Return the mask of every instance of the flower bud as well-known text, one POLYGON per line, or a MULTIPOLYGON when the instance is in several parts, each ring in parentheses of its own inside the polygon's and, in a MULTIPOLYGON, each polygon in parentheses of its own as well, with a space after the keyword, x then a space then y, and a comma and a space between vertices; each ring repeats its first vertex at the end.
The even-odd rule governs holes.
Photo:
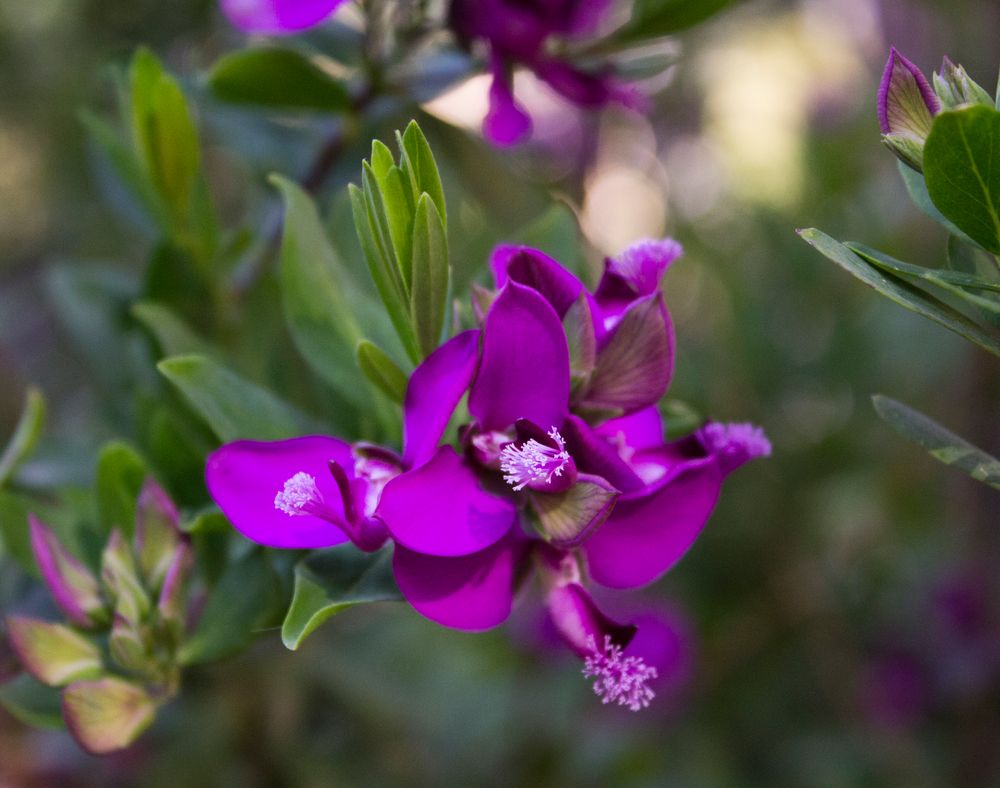
POLYGON ((150 609, 150 599, 138 576, 135 560, 128 544, 117 529, 112 532, 102 556, 102 579, 106 591, 113 602, 116 616, 122 616, 133 624, 139 623, 150 609))
POLYGON ((69 731, 85 750, 96 755, 105 754, 128 746, 153 722, 157 706, 156 701, 140 686, 116 677, 107 677, 94 681, 79 681, 68 687, 63 694, 63 713, 69 731))
POLYGON ((29 515, 30 536, 32 549, 43 578, 59 607, 74 624, 88 628, 106 620, 106 612, 97 581, 90 571, 63 546, 50 528, 33 515, 29 515))
POLYGON ((941 103, 924 75, 914 64, 892 47, 881 81, 878 97, 878 117, 884 142, 902 161, 917 171, 922 171, 923 146, 930 131, 934 116, 941 110, 941 103))
POLYGON ((179 516, 175 505, 168 495, 151 477, 144 484, 137 502, 135 549, 143 575, 151 592, 156 594, 162 583, 183 537, 179 529, 179 516))
POLYGON ((50 686, 62 686, 79 679, 96 677, 102 673, 101 655, 96 645, 78 632, 64 625, 20 616, 11 616, 6 621, 10 643, 24 668, 39 681, 50 686))
POLYGON ((933 74, 932 78, 935 91, 945 109, 949 109, 970 104, 979 104, 991 107, 995 107, 993 99, 984 89, 971 79, 963 67, 952 62, 949 58, 945 55, 940 71, 933 74))

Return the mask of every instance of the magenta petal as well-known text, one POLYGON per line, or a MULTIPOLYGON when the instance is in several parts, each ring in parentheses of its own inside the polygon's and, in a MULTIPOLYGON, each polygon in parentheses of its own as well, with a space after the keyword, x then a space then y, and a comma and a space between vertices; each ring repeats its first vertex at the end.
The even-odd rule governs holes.
POLYGON ((509 280, 492 306, 485 322, 481 363, 469 397, 469 408, 484 430, 504 430, 522 418, 530 420, 544 429, 560 426, 566 416, 570 385, 569 351, 565 334, 558 316, 546 300, 534 290, 509 280))
POLYGON ((672 567, 693 544, 710 516, 720 493, 721 474, 717 463, 705 461, 694 464, 642 492, 622 496, 607 521, 584 545, 591 574, 596 582, 615 588, 629 588, 643 585, 652 581, 672 567))
POLYGON ((515 100, 510 83, 501 70, 495 72, 489 92, 489 110, 483 122, 483 135, 495 144, 502 147, 510 146, 521 142, 531 135, 532 125, 530 116, 515 100))
POLYGON ((423 616, 445 626, 466 630, 485 630, 500 624, 509 616, 512 605, 517 564, 522 556, 526 542, 510 531, 506 537, 482 551, 460 557, 438 557, 411 551, 397 543, 393 557, 393 568, 397 584, 405 599, 423 616))
POLYGON ((221 7, 233 25, 250 34, 279 35, 293 34, 319 24, 346 0, 221 0, 221 7))
POLYGON ((605 316, 610 317, 622 314, 636 299, 652 294, 658 290, 663 276, 668 268, 683 252, 681 245, 673 239, 667 238, 660 240, 644 240, 633 244, 615 258, 605 260, 605 271, 595 293, 595 298, 605 316))
POLYGON ((561 320, 584 289, 581 281, 554 259, 537 250, 523 246, 503 245, 496 248, 492 254, 491 263, 497 288, 502 288, 509 279, 538 291, 555 310, 561 320))
POLYGON ((662 418, 656 406, 652 405, 626 416, 606 421, 594 427, 594 431, 608 439, 615 447, 626 452, 656 448, 662 445, 664 430, 662 418))
POLYGON ((509 501, 486 492, 480 486, 478 477, 461 459, 451 446, 444 446, 426 463, 389 481, 383 490, 376 514, 385 524, 394 540, 413 551, 435 556, 463 556, 480 551, 499 541, 515 521, 515 509, 509 501))
POLYGON ((404 416, 403 459, 407 468, 419 465, 432 456, 453 412, 470 384, 475 373, 478 356, 479 331, 471 330, 459 334, 438 348, 419 365, 411 376, 405 397, 404 416))
POLYGON ((619 490, 628 493, 643 488, 643 482, 639 477, 620 456, 619 448, 605 435, 598 432, 577 416, 570 415, 564 424, 563 435, 568 450, 581 471, 602 477, 619 490))
POLYGON ((303 549, 333 546, 347 541, 347 536, 328 519, 308 514, 290 515, 276 508, 275 497, 284 489, 285 483, 301 472, 312 477, 324 505, 334 518, 343 518, 344 513, 340 491, 329 469, 330 460, 351 471, 354 466, 351 447, 338 439, 322 436, 308 436, 275 442, 239 441, 225 445, 211 454, 206 462, 206 481, 210 494, 236 529, 252 541, 270 547, 303 549))
POLYGON ((602 613, 588 592, 576 582, 552 588, 546 596, 546 606, 549 616, 563 640, 579 657, 585 657, 604 644, 606 636, 610 636, 612 642, 624 649, 629 644, 636 632, 636 626, 618 624, 602 613))

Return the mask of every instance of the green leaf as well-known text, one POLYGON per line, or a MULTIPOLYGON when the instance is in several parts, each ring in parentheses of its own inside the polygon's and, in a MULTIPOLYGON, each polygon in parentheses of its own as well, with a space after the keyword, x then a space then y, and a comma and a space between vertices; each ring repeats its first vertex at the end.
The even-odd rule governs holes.
POLYGON ((348 276, 327 238, 314 203, 302 189, 285 178, 272 176, 271 181, 280 191, 285 203, 285 217, 281 251, 280 275, 285 318, 297 348, 312 369, 354 407, 363 408, 370 405, 370 391, 351 371, 353 364, 353 351, 362 336, 351 306, 358 296, 347 289, 348 276))
POLYGON ((799 230, 801 237, 825 256, 880 293, 900 305, 942 325, 991 353, 1000 356, 1000 343, 997 338, 948 305, 902 280, 884 273, 867 262, 845 245, 816 229, 799 230))
POLYGON ((63 708, 67 727, 79 744, 90 753, 96 755, 105 754, 128 747, 154 721, 157 704, 142 687, 119 678, 107 677, 94 681, 80 681, 67 688, 63 694, 63 708))
POLYGON ((263 552, 256 550, 228 568, 213 591, 195 630, 179 651, 178 659, 182 665, 197 664, 223 658, 246 648, 273 617, 276 601, 277 580, 263 552))
POLYGON ((8 556, 16 562, 24 570, 33 575, 39 575, 30 541, 28 515, 33 509, 33 503, 27 498, 10 492, 0 491, 0 539, 8 556))
POLYGON ((408 303, 403 280, 397 267, 382 254, 375 239, 373 224, 365 194, 363 190, 351 184, 349 190, 355 226, 358 238, 368 265, 370 274, 393 325, 408 355, 413 362, 419 362, 420 356, 410 323, 408 303))
POLYGON ((928 192, 924 175, 918 172, 901 161, 897 161, 897 168, 903 180, 909 195, 914 204, 928 216, 946 228, 952 234, 968 238, 965 234, 939 211, 932 201, 928 192))
POLYGON ((104 445, 99 452, 97 465, 96 492, 98 511, 103 534, 107 534, 116 528, 121 529, 130 539, 134 532, 137 499, 142 486, 150 471, 146 460, 131 447, 123 442, 114 441, 104 445))
POLYGON ((310 420, 272 393, 253 384, 226 368, 202 356, 186 355, 164 359, 157 366, 161 373, 177 387, 190 404, 221 441, 228 442, 240 439, 277 440, 307 433, 316 428, 310 420))
POLYGON ((29 456, 36 446, 43 432, 45 419, 45 402, 41 391, 36 388, 30 388, 27 393, 23 410, 13 433, 0 457, 0 488, 10 479, 20 464, 29 456))
POLYGON ((636 0, 630 21, 613 35, 616 41, 633 41, 664 36, 682 31, 703 21, 733 4, 735 0, 636 0))
POLYGON ((187 354, 199 354, 205 356, 217 356, 217 350, 166 307, 152 301, 142 301, 133 305, 131 309, 132 316, 150 332, 159 346, 163 356, 187 354))
POLYGON ((402 135, 397 137, 400 150, 400 168, 410 181, 414 202, 417 202, 422 194, 427 193, 433 201, 443 224, 447 228, 447 213, 443 188, 438 167, 429 144, 416 121, 411 121, 402 135))
POLYGON ((177 82, 165 72, 157 58, 147 49, 140 48, 133 59, 130 71, 133 134, 141 161, 156 187, 176 218, 186 217, 189 212, 200 167, 200 152, 197 130, 182 90, 177 82))
POLYGON ((15 718, 25 724, 37 728, 55 730, 64 728, 62 717, 61 695, 58 689, 46 686, 24 673, 13 680, 0 684, 0 704, 15 718))
POLYGON ((941 213, 987 250, 994 253, 1000 253, 1000 112, 989 107, 979 105, 940 113, 936 116, 924 149, 924 175, 930 197, 941 213))
POLYGON ((940 288, 995 316, 1000 318, 1000 302, 988 292, 984 295, 978 294, 984 291, 1000 292, 1000 283, 983 279, 979 277, 945 269, 930 269, 900 261, 864 245, 849 242, 845 245, 869 262, 890 273, 914 278, 940 288))
POLYGON ((893 399, 880 395, 874 395, 873 402, 876 412, 891 427, 905 437, 921 446, 940 462, 957 467, 976 479, 1000 490, 1000 460, 990 455, 946 429, 926 416, 893 399))
POLYGON ((358 366, 370 382, 395 402, 400 404, 404 402, 408 380, 406 375, 386 353, 376 345, 368 340, 362 340, 357 347, 356 353, 358 366))
POLYGON ((391 549, 386 548, 374 553, 362 553, 349 544, 314 552, 299 562, 296 567, 293 598, 282 626, 282 641, 291 650, 297 649, 306 637, 331 616, 355 605, 384 601, 397 601, 402 599, 393 579, 391 549))
POLYGON ((413 284, 411 296, 411 316, 414 330, 422 355, 426 357, 437 348, 441 341, 448 300, 450 273, 447 236, 443 220, 429 195, 423 194, 418 201, 413 229, 413 284))
POLYGON ((344 85, 325 72, 307 57, 293 50, 274 47, 248 49, 225 55, 216 62, 208 75, 208 84, 216 97, 226 102, 292 110, 316 110, 328 112, 342 112, 350 108, 350 97, 344 85))
POLYGON ((154 185, 132 147, 123 140, 116 129, 92 113, 84 112, 81 116, 81 120, 96 151, 106 161, 112 172, 128 194, 129 200, 125 204, 131 219, 135 216, 131 213, 135 206, 140 206, 145 220, 150 222, 165 233, 169 228, 169 221, 164 206, 154 185))

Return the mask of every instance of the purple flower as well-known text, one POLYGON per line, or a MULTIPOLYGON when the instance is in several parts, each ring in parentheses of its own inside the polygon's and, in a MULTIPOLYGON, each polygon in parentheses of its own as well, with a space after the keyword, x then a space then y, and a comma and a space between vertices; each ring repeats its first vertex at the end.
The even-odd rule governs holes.
POLYGON ((221 7, 233 25, 250 34, 277 35, 287 35, 294 34, 316 25, 325 20, 344 0, 221 0, 221 7))
MULTIPOLYGON (((467 388, 475 369, 478 331, 465 331, 435 350, 414 372, 406 393, 403 456, 384 448, 367 444, 350 445, 334 437, 310 436, 274 442, 238 441, 225 445, 208 456, 205 479, 210 493, 235 528, 248 538, 265 546, 301 549, 327 547, 351 541, 361 550, 377 551, 387 539, 386 527, 376 513, 384 488, 407 469, 427 463, 434 468, 454 465, 446 447, 436 453, 436 446, 456 405, 467 388)), ((458 464, 454 475, 469 479, 458 464)))
POLYGON ((504 146, 523 141, 531 132, 531 121, 527 113, 515 100, 511 86, 514 67, 520 64, 532 69, 537 76, 570 101, 582 107, 599 107, 615 101, 635 108, 642 104, 642 97, 635 91, 623 85, 606 69, 584 71, 547 53, 547 45, 551 38, 569 39, 590 36, 596 32, 611 6, 610 0, 454 0, 451 7, 451 25, 461 40, 468 45, 477 40, 485 41, 489 49, 489 65, 493 81, 490 93, 490 108, 484 123, 484 134, 494 143, 504 146))
POLYGON ((393 569, 400 592, 420 614, 443 625, 464 630, 489 629, 509 617, 517 587, 535 568, 547 589, 547 608, 564 639, 581 658, 603 699, 637 709, 648 704, 658 669, 628 649, 636 627, 614 623, 599 611, 582 583, 585 576, 615 589, 645 585, 670 568, 692 544, 713 510, 724 477, 750 459, 770 454, 770 445, 758 427, 710 423, 684 440, 666 444, 656 404, 670 383, 674 354, 673 329, 658 286, 666 269, 680 254, 680 246, 671 240, 642 242, 606 262, 603 279, 593 294, 553 259, 525 247, 500 247, 492 258, 498 294, 481 293, 482 328, 460 334, 433 352, 413 373, 405 393, 403 455, 367 445, 351 446, 333 437, 314 436, 270 443, 241 441, 221 447, 209 459, 205 477, 212 496, 240 532, 262 545, 308 549, 351 541, 362 550, 376 550, 390 537, 394 544, 393 569), (472 422, 459 429, 459 448, 438 445, 451 415, 466 391, 472 422))
POLYGON ((941 104, 927 79, 917 66, 892 47, 880 84, 877 107, 880 126, 884 141, 900 159, 918 171, 922 170, 923 145, 931 129, 934 116, 941 110, 941 104))

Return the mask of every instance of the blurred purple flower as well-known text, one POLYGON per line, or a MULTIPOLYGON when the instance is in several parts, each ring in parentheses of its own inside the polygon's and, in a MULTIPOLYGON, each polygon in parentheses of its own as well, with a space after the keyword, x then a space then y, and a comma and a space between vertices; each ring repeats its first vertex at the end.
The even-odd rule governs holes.
POLYGON ((250 34, 273 35, 292 35, 323 22, 339 6, 346 0, 221 0, 221 8, 233 25, 250 34))
POLYGON ((869 720, 880 727, 895 729, 911 727, 920 720, 928 704, 929 688, 928 678, 922 665, 914 656, 906 652, 896 650, 886 652, 874 658, 867 666, 862 676, 862 706, 869 720))
POLYGON ((623 84, 606 69, 594 72, 582 70, 549 54, 546 46, 552 38, 572 39, 594 35, 611 7, 611 0, 453 0, 449 21, 460 39, 468 45, 477 40, 485 41, 489 49, 489 66, 493 81, 490 93, 490 108, 484 123, 484 134, 497 145, 505 146, 521 142, 530 135, 531 121, 527 113, 515 100, 511 86, 514 67, 524 65, 571 102, 584 107, 599 107, 615 101, 635 108, 643 103, 642 95, 623 84))

